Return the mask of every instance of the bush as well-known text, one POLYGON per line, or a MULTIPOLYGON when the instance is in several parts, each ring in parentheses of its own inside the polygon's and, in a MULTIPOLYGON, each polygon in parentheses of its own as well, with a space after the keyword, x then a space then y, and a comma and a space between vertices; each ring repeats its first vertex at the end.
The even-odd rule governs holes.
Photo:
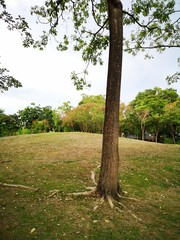
POLYGON ((26 128, 21 128, 23 129, 19 129, 16 133, 18 135, 31 134, 31 130, 26 128))
POLYGON ((32 127, 32 133, 38 133, 49 132, 51 128, 51 127, 48 122, 47 120, 44 120, 40 121, 34 121, 32 127))

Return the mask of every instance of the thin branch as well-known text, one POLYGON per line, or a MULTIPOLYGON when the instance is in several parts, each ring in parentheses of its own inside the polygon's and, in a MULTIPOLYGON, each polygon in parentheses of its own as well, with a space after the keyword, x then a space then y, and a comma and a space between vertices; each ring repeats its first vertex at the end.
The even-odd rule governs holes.
POLYGON ((180 10, 176 10, 172 13, 176 13, 180 12, 180 10))
POLYGON ((94 6, 95 8, 94 4, 94 0, 91 0, 92 8, 92 13, 95 23, 96 21, 97 26, 102 27, 101 24, 100 26, 98 22, 97 22, 94 6))
POLYGON ((123 13, 126 14, 132 18, 139 26, 143 28, 147 28, 149 30, 153 30, 159 28, 157 26, 152 28, 147 26, 152 22, 152 20, 148 23, 146 25, 142 24, 135 18, 133 14, 131 14, 128 12, 124 10, 123 9, 123 13))
POLYGON ((84 31, 87 33, 91 35, 92 35, 96 36, 103 28, 104 30, 104 28, 108 21, 108 20, 107 18, 102 26, 100 26, 100 27, 95 33, 87 31, 84 31))
POLYGON ((125 49, 122 50, 126 51, 140 49, 150 49, 165 48, 180 48, 180 45, 159 45, 155 46, 144 46, 143 48, 143 46, 131 48, 125 49))
POLYGON ((180 20, 180 16, 173 24, 173 25, 179 21, 180 20))

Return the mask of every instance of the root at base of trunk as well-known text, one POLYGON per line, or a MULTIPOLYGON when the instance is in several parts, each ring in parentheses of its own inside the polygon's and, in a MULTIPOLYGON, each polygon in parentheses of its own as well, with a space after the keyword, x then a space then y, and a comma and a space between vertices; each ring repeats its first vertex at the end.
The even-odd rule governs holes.
POLYGON ((141 219, 134 214, 127 206, 122 203, 121 202, 122 199, 125 199, 134 201, 138 201, 138 199, 133 198, 125 196, 124 193, 125 192, 115 194, 116 196, 117 197, 113 197, 109 195, 104 196, 100 196, 102 195, 98 193, 97 187, 97 183, 95 179, 95 172, 91 171, 91 178, 95 186, 96 187, 87 187, 86 189, 90 191, 81 192, 69 193, 68 196, 91 196, 98 197, 98 201, 97 201, 95 206, 93 209, 95 212, 99 207, 99 206, 106 202, 108 203, 111 209, 115 208, 116 209, 121 212, 122 212, 122 209, 126 209, 129 214, 134 218, 139 221, 141 221, 141 219))
POLYGON ((37 191, 40 189, 31 187, 25 185, 15 184, 1 183, 0 181, 0 186, 5 187, 16 188, 29 190, 33 191, 37 191))
POLYGON ((80 192, 76 192, 67 194, 67 195, 71 196, 69 195, 74 196, 90 196, 95 195, 96 191, 96 187, 89 187, 86 189, 91 189, 90 191, 80 192))
MULTIPOLYGON (((140 221, 143 221, 131 211, 126 205, 121 203, 121 202, 116 200, 110 196, 108 196, 105 198, 103 197, 99 199, 95 207, 94 206, 94 211, 96 211, 99 207, 101 205, 106 201, 106 203, 107 201, 112 210, 113 208, 120 212, 123 212, 122 208, 123 209, 125 209, 128 213, 130 215, 138 221, 142 222, 140 221)), ((125 197, 127 198, 125 199, 131 199, 132 201, 132 198, 125 197)), ((135 199, 133 198, 133 200, 137 200, 135 199)))

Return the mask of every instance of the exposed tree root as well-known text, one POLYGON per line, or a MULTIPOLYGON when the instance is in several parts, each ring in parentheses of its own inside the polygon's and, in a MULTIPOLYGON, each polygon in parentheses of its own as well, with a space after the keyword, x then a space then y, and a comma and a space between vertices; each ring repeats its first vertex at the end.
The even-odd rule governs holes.
POLYGON ((54 189, 55 190, 51 190, 50 193, 49 197, 52 197, 56 195, 60 192, 60 190, 54 189))
MULTIPOLYGON (((117 194, 119 201, 114 199, 113 197, 109 196, 99 198, 94 207, 93 210, 96 211, 99 207, 101 205, 106 201, 112 209, 114 208, 121 212, 123 212, 122 210, 123 208, 126 209, 129 214, 134 218, 139 221, 143 221, 142 220, 129 210, 130 209, 121 202, 120 201, 121 199, 125 199, 135 201, 139 201, 138 199, 125 196, 120 195, 122 194, 117 194)), ((97 191, 96 193, 97 187, 97 183, 95 177, 95 170, 93 171, 91 171, 91 177, 92 181, 95 186, 93 187, 89 187, 85 188, 89 191, 80 192, 75 192, 66 194, 69 196, 97 196, 97 191)), ((61 191, 56 189, 50 191, 50 197, 51 197, 58 194, 61 191)))
POLYGON ((0 183, 0 186, 8 187, 17 188, 25 189, 34 191, 38 191, 38 188, 35 188, 23 185, 15 184, 0 183))
MULTIPOLYGON (((133 213, 123 204, 119 202, 116 202, 116 203, 126 209, 130 215, 136 219, 136 220, 141 221, 143 220, 138 217, 133 213)), ((121 211, 118 207, 117 209, 121 211)))
POLYGON ((95 172, 91 171, 91 178, 95 186, 97 185, 97 183, 95 179, 95 172))
POLYGON ((88 187, 88 189, 91 188, 91 191, 80 192, 76 192, 67 194, 67 195, 71 196, 69 195, 74 196, 90 196, 94 195, 96 191, 96 187, 88 187))
POLYGON ((119 198, 127 199, 129 200, 140 201, 138 199, 125 196, 123 196, 119 194, 118 193, 119 198))
POLYGON ((97 186, 97 183, 95 177, 95 172, 97 168, 100 168, 100 165, 98 165, 96 169, 93 170, 95 171, 91 171, 91 178, 95 186, 97 186))
POLYGON ((105 199, 104 198, 100 198, 97 203, 93 209, 95 212, 97 210, 99 206, 103 204, 105 201, 105 199))
MULTIPOLYGON (((107 201, 109 205, 111 208, 112 210, 115 206, 115 210, 116 209, 121 212, 122 212, 122 211, 121 207, 122 208, 126 209, 129 214, 134 218, 139 221, 143 221, 128 209, 130 208, 127 207, 119 201, 114 200, 111 196, 108 196, 107 199, 107 201)), ((98 202, 96 206, 94 207, 94 211, 96 211, 100 205, 102 205, 105 201, 104 197, 103 199, 102 197, 98 202)), ((126 199, 132 199, 130 198, 126 197, 128 198, 126 199)))
POLYGON ((95 173, 96 169, 100 167, 99 165, 94 171, 91 171, 91 177, 92 181, 95 186, 96 187, 86 187, 87 190, 89 190, 91 191, 79 192, 70 193, 67 195, 71 196, 69 195, 74 196, 91 196, 95 195, 96 191, 96 189, 97 183, 95 177, 95 173))

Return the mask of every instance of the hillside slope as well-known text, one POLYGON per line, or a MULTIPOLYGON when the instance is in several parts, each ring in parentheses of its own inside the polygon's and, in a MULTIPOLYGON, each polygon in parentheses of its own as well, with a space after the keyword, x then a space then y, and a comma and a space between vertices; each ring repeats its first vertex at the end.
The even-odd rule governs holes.
POLYGON ((93 186, 90 176, 90 172, 95 169, 98 177, 98 165, 100 164, 101 156, 102 135, 97 134, 79 133, 49 133, 47 134, 25 135, 2 138, 0 140, 0 182, 8 184, 23 185, 40 190, 36 191, 19 187, 5 186, 0 185, 1 195, 0 203, 1 207, 0 239, 14 239, 18 240, 31 239, 93 239, 106 239, 110 240, 137 239, 178 239, 178 211, 179 177, 180 145, 167 145, 152 143, 120 138, 120 182, 123 190, 127 192, 127 196, 138 200, 123 199, 118 209, 110 209, 108 205, 104 204, 95 211, 92 210, 97 204, 97 198, 79 197, 71 197, 66 194, 73 192, 85 191, 86 187, 93 186), (50 190, 58 190, 57 193, 52 191, 50 190))

